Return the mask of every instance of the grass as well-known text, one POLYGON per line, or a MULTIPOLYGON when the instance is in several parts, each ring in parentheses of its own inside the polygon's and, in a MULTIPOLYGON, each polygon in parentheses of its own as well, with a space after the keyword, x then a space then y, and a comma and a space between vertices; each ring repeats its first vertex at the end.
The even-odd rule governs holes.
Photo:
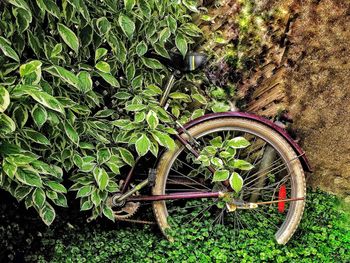
MULTIPOLYGON (((15 213, 4 216, 0 226, 1 242, 6 248, 1 250, 2 255, 1 262, 11 261, 56 262, 272 262, 347 262, 350 257, 350 235, 349 220, 347 208, 334 196, 317 191, 309 194, 306 209, 300 226, 290 242, 284 246, 277 244, 269 231, 262 232, 260 231, 246 230, 242 232, 238 236, 219 228, 212 233, 203 221, 201 228, 191 229, 177 229, 176 242, 169 242, 162 237, 156 227, 124 224, 126 223, 113 224, 103 221, 87 225, 81 215, 73 216, 64 215, 52 228, 44 228, 38 219, 32 219, 29 214, 20 216, 15 213)), ((262 230, 267 229, 265 225, 261 225, 262 230)))

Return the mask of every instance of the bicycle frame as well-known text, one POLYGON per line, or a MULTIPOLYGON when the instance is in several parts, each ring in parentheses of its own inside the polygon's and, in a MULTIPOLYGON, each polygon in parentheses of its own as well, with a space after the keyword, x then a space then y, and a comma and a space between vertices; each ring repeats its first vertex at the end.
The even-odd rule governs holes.
MULTIPOLYGON (((296 152, 302 163, 306 171, 311 172, 313 171, 303 151, 300 147, 288 134, 285 130, 276 125, 272 122, 266 119, 252 114, 239 112, 226 112, 222 113, 218 113, 208 114, 194 120, 183 126, 177 121, 176 117, 169 113, 179 127, 177 134, 173 136, 196 157, 199 157, 199 152, 193 147, 188 139, 182 137, 181 134, 185 134, 188 135, 189 139, 192 139, 191 135, 186 131, 191 127, 205 121, 216 118, 233 117, 240 117, 254 120, 269 126, 281 134, 290 144, 296 152)), ((127 191, 134 176, 134 171, 136 166, 140 159, 141 158, 137 158, 135 164, 129 171, 121 191, 122 195, 118 197, 117 202, 125 201, 159 201, 168 200, 185 199, 208 198, 219 198, 224 194, 220 192, 188 192, 172 194, 143 196, 131 196, 136 192, 149 185, 150 181, 148 178, 143 181, 128 191, 127 191)), ((168 106, 167 103, 170 92, 174 85, 176 76, 180 72, 176 71, 170 76, 162 97, 159 104, 166 110, 168 106)), ((216 170, 213 167, 209 166, 208 168, 213 174, 216 170)), ((288 201, 304 200, 299 198, 291 199, 288 201)))

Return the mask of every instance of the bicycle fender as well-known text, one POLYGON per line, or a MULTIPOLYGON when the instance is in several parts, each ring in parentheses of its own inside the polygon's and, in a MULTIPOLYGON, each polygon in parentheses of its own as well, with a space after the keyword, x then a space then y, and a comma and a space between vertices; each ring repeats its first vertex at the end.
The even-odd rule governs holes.
MULTIPOLYGON (((202 123, 206 121, 220 118, 231 117, 243 118, 253 120, 268 126, 279 133, 291 146, 299 157, 299 159, 305 171, 310 172, 314 172, 307 158, 305 153, 302 149, 291 137, 286 130, 280 127, 271 121, 263 117, 254 114, 243 112, 235 112, 210 113, 195 119, 185 124, 183 128, 188 129, 198 124, 202 123)), ((177 131, 181 134, 183 129, 181 128, 177 131)))

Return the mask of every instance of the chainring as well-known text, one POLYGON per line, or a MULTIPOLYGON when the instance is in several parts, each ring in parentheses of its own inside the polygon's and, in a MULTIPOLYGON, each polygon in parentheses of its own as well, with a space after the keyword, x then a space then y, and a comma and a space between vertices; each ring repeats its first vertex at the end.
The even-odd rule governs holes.
MULTIPOLYGON (((113 205, 112 197, 111 199, 110 197, 109 202, 111 207, 113 211, 114 217, 118 220, 128 219, 129 218, 136 214, 140 206, 140 202, 127 202, 123 203, 120 205, 113 205)), ((122 195, 121 193, 117 193, 113 196, 114 198, 122 195)), ((140 192, 136 192, 133 196, 140 194, 138 193, 140 192)), ((135 185, 130 185, 131 188, 135 187, 133 186, 135 185)), ((121 184, 123 183, 122 181, 121 184)))

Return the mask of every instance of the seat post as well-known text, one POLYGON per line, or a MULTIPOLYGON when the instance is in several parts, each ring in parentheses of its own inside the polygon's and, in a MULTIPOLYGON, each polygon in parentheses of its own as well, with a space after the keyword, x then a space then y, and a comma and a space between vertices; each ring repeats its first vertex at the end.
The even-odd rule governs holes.
POLYGON ((176 77, 175 79, 176 72, 173 72, 168 80, 168 82, 167 83, 161 99, 160 102, 160 106, 164 107, 166 103, 171 90, 174 85, 175 81, 176 77))

